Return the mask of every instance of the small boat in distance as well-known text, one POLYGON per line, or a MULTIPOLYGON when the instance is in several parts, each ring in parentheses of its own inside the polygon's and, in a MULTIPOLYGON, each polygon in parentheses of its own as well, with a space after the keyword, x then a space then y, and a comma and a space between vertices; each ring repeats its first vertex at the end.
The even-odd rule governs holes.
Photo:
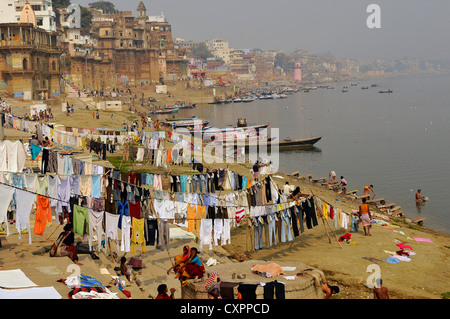
POLYGON ((178 112, 178 109, 161 109, 159 110, 155 110, 150 112, 150 114, 169 114, 178 112))
POLYGON ((394 91, 390 89, 388 90, 381 90, 377 92, 379 93, 391 93, 394 91))

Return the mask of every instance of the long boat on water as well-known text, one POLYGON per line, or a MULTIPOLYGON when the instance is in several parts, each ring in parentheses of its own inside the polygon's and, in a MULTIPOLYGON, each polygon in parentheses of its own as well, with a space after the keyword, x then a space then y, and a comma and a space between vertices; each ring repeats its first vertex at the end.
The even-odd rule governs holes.
MULTIPOLYGON (((248 150, 248 149, 256 147, 265 147, 268 149, 279 147, 277 148, 281 151, 286 150, 293 150, 310 149, 323 137, 319 136, 315 137, 300 139, 285 139, 280 141, 276 141, 276 138, 266 137, 261 138, 257 137, 245 139, 234 139, 236 140, 228 139, 223 141, 211 142, 214 143, 223 143, 223 145, 232 145, 236 148, 243 147, 248 150)), ((203 141, 206 143, 212 143, 209 141, 203 141)))
POLYGON ((175 122, 191 120, 200 119, 196 116, 191 116, 191 117, 175 118, 168 118, 167 117, 166 122, 175 122))
POLYGON ((150 114, 168 114, 177 113, 178 111, 178 109, 160 109, 158 110, 150 111, 150 114))
POLYGON ((197 117, 186 117, 188 118, 171 119, 167 119, 164 123, 165 125, 170 126, 173 128, 186 128, 190 127, 191 129, 200 130, 205 129, 205 128, 209 123, 209 121, 200 119, 197 117))

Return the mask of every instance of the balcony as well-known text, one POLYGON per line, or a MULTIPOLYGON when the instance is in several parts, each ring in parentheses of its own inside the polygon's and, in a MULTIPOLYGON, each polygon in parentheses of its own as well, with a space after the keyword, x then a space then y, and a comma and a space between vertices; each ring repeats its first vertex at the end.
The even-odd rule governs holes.
POLYGON ((6 49, 8 50, 13 49, 32 49, 34 48, 34 44, 30 41, 14 40, 1 40, 0 43, 0 49, 6 49))

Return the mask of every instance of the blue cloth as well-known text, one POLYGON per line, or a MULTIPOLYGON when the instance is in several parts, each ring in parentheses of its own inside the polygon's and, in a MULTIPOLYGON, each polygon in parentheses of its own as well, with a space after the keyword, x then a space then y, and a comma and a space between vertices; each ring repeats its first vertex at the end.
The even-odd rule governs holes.
POLYGON ((390 257, 386 259, 386 263, 387 262, 391 264, 395 264, 399 263, 399 260, 398 259, 393 257, 390 257))
POLYGON ((153 186, 153 174, 150 174, 146 173, 147 177, 147 181, 146 185, 151 186, 153 186))
POLYGON ((359 220, 357 216, 355 215, 351 215, 351 227, 350 232, 358 232, 358 226, 359 220))
POLYGON ((127 200, 125 203, 123 203, 120 201, 119 201, 117 206, 117 210, 120 215, 119 221, 118 224, 118 228, 120 228, 121 230, 122 216, 129 216, 129 205, 127 200))
POLYGON ((200 258, 197 256, 193 258, 192 261, 194 263, 200 266, 202 265, 200 258))
POLYGON ((242 190, 245 190, 248 182, 247 177, 243 176, 242 179, 242 190))
POLYGON ((91 175, 91 197, 97 198, 101 198, 101 175, 91 175))
POLYGON ((72 158, 69 156, 65 156, 64 161, 64 175, 72 175, 74 174, 73 167, 72 158))
POLYGON ((30 144, 30 149, 33 162, 37 157, 40 153, 42 148, 40 146, 32 144, 30 144))
POLYGON ((187 176, 185 175, 180 175, 180 184, 181 192, 185 193, 186 191, 187 180, 187 176))
POLYGON ((88 287, 105 288, 102 283, 98 280, 92 277, 81 273, 79 279, 80 277, 80 283, 79 283, 81 287, 88 287))

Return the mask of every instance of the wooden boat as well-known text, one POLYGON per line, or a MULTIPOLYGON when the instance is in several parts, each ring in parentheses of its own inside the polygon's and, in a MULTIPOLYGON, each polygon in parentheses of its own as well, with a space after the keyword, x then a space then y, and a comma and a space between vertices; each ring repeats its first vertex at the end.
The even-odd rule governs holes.
POLYGON ((391 93, 394 91, 390 89, 388 90, 383 90, 377 92, 379 93, 391 93))
MULTIPOLYGON (((170 114, 175 113, 173 109, 162 109, 160 110, 150 111, 150 114, 170 114)), ((178 110, 175 111, 178 112, 178 110)))
POLYGON ((185 104, 183 105, 178 105, 178 108, 181 109, 191 109, 196 107, 196 104, 185 104))
MULTIPOLYGON (((277 146, 280 151, 287 150, 293 150, 308 149, 313 147, 322 137, 315 137, 303 139, 285 139, 279 142, 274 139, 276 138, 263 138, 263 139, 254 137, 256 138, 244 139, 237 139, 233 141, 235 148, 240 147, 245 147, 247 150, 251 148, 255 148, 257 146, 264 146, 270 149, 277 146)), ((221 142, 225 145, 225 141, 221 142)), ((232 142, 229 139, 228 142, 232 142)))
POLYGON ((192 117, 176 118, 168 118, 167 117, 166 122, 174 122, 185 121, 199 119, 197 116, 190 116, 192 117))
POLYGON ((167 121, 163 124, 165 124, 174 128, 178 128, 182 127, 185 128, 189 127, 193 128, 195 127, 200 129, 202 127, 206 127, 207 124, 209 124, 209 121, 207 120, 193 119, 191 120, 171 121, 167 121))

